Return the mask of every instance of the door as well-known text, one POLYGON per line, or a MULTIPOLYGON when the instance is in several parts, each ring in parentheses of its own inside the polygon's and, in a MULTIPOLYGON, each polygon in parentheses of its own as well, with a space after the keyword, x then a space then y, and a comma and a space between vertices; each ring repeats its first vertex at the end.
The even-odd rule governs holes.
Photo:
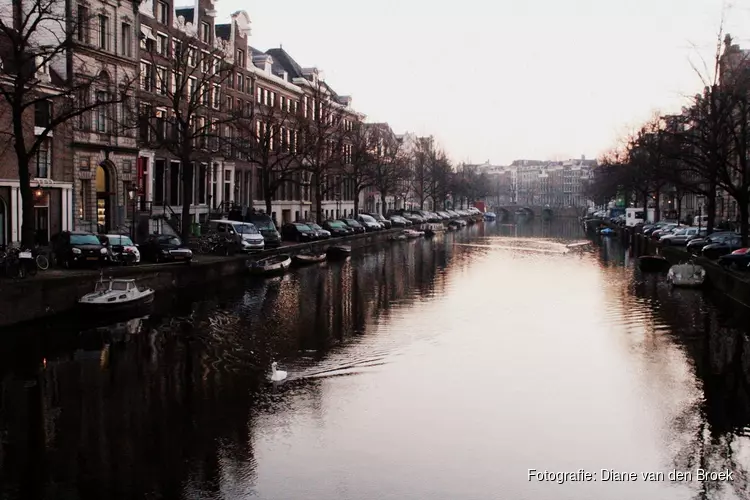
POLYGON ((49 243, 49 207, 34 207, 35 235, 35 243, 40 245, 45 246, 49 243))
POLYGON ((7 245, 7 239, 6 235, 7 227, 7 213, 6 206, 4 200, 0 199, 0 246, 4 246, 7 245))

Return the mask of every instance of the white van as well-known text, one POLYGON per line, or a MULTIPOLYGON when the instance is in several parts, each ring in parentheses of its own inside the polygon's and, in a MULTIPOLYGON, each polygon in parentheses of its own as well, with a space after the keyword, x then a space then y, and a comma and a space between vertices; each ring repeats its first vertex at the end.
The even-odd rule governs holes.
POLYGON ((264 239, 262 235, 255 225, 247 222, 240 222, 223 219, 221 220, 209 220, 209 230, 217 233, 221 235, 231 234, 236 236, 242 244, 242 251, 247 252, 259 251, 264 249, 264 239))
POLYGON ((655 218, 655 210, 650 208, 648 209, 646 214, 644 214, 644 210, 641 208, 626 208, 625 223, 627 227, 632 227, 644 223, 653 222, 655 218))

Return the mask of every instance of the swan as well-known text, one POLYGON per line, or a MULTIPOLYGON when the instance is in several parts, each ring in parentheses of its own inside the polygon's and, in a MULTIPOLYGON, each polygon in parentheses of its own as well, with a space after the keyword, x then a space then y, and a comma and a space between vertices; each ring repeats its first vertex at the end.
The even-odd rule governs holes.
POLYGON ((277 382, 282 381, 287 378, 287 372, 285 371, 277 370, 278 362, 273 362, 271 366, 272 370, 270 380, 273 382, 277 382))

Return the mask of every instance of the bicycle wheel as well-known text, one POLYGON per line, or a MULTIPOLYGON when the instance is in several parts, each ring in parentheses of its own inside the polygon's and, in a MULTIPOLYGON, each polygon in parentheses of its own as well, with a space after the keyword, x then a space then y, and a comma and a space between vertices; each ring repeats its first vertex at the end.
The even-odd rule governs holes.
POLYGON ((36 264, 39 270, 46 270, 49 268, 50 264, 49 259, 43 254, 38 254, 36 257, 36 264))

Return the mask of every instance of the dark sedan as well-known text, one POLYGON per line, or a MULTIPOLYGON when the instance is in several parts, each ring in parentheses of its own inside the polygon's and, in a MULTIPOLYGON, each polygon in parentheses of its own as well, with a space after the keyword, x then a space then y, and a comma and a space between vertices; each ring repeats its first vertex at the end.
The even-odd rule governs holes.
POLYGON ((103 265, 107 257, 107 251, 97 236, 92 233, 80 231, 64 231, 53 237, 51 243, 57 262, 64 267, 68 268, 80 265, 103 265))
POLYGON ((337 220, 331 220, 322 222, 321 226, 325 229, 330 232, 332 237, 340 237, 349 235, 354 234, 354 230, 348 226, 344 222, 337 220))
POLYGON ((281 234, 283 239, 287 241, 304 242, 308 242, 315 241, 317 239, 317 233, 314 229, 307 225, 302 223, 287 223, 282 226, 281 234))
POLYGON ((741 238, 737 235, 731 235, 718 238, 711 243, 703 247, 701 254, 705 257, 711 259, 716 259, 722 256, 730 253, 743 247, 742 245, 741 238))
POLYGON ((316 234, 317 239, 329 239, 332 235, 330 231, 322 227, 315 222, 307 221, 302 221, 302 223, 310 227, 316 234))
POLYGON ((366 231, 365 227, 356 220, 354 219, 341 219, 341 221, 351 228, 355 233, 356 234, 363 233, 366 231))
POLYGON ((696 238, 688 242, 686 246, 687 251, 695 255, 700 255, 703 247, 712 243, 719 238, 727 236, 735 235, 736 233, 728 231, 722 231, 718 232, 715 232, 704 238, 696 238))
POLYGON ((143 259, 159 263, 164 262, 184 262, 188 264, 192 261, 193 253, 182 241, 179 237, 171 235, 162 235, 152 235, 141 245, 140 250, 143 259))
POLYGON ((733 251, 731 254, 720 256, 717 262, 724 267, 732 268, 733 269, 747 271, 750 266, 750 253, 748 248, 744 248, 733 251))

